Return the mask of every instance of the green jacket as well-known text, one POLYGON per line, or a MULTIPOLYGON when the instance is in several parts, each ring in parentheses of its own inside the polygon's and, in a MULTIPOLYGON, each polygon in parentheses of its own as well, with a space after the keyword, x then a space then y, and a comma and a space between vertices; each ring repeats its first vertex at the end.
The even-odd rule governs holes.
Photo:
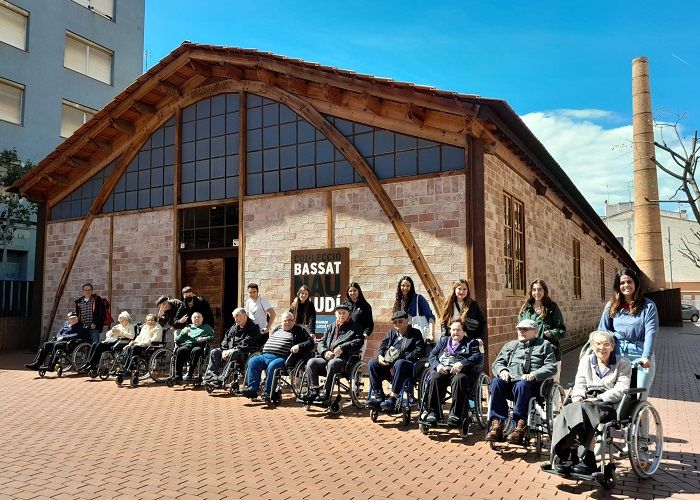
POLYGON ((498 377, 502 370, 508 370, 512 378, 519 380, 523 374, 531 374, 535 376, 537 383, 552 377, 557 373, 557 366, 552 346, 548 341, 537 338, 526 341, 515 340, 508 343, 502 348, 492 366, 493 377, 498 377))
POLYGON ((561 311, 555 302, 552 309, 545 318, 536 313, 532 305, 529 305, 518 317, 518 322, 524 319, 534 320, 538 326, 538 330, 537 337, 546 339, 552 344, 557 361, 561 361, 562 355, 559 341, 565 337, 566 333, 566 329, 561 311), (550 331, 551 337, 544 336, 544 331, 550 331))
POLYGON ((210 342, 214 339, 214 333, 212 327, 203 323, 198 327, 191 325, 183 329, 176 339, 176 343, 180 346, 193 346, 199 343, 200 338, 210 342))

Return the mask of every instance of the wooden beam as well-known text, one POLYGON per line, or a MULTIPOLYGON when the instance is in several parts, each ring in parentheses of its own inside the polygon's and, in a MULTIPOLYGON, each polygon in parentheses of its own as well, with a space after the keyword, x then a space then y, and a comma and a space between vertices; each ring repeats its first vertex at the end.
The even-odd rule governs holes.
POLYGON ((134 156, 138 153, 138 149, 132 145, 123 156, 119 163, 111 174, 105 181, 90 208, 73 245, 61 278, 57 286, 46 329, 44 333, 44 338, 48 338, 50 334, 50 328, 55 319, 56 313, 68 279, 83 242, 93 220, 103 207, 109 196, 134 156))
POLYGON ((365 93, 363 95, 363 100, 366 109, 377 115, 382 116, 382 100, 369 94, 365 93))
POLYGON ((407 118, 416 123, 420 127, 422 127, 425 121, 426 117, 426 109, 422 108, 411 103, 407 104, 407 112, 406 114, 407 118))
POLYGON ((134 101, 131 107, 141 114, 150 115, 154 115, 157 111, 156 107, 150 104, 146 103, 142 101, 134 101))
POLYGON ((593 238, 597 245, 601 245, 602 243, 602 239, 598 236, 594 236, 594 238, 593 238))
POLYGON ((190 59, 187 64, 197 74, 205 76, 209 79, 211 76, 211 65, 207 64, 191 59, 190 59))
POLYGON ((533 181, 533 186, 535 189, 537 195, 539 196, 543 196, 546 194, 547 190, 547 186, 538 179, 540 178, 535 177, 533 181))
POLYGON ((120 118, 111 118, 110 121, 111 126, 127 134, 132 135, 135 131, 133 124, 127 120, 120 118))
POLYGON ((229 64, 223 64, 224 73, 228 78, 236 80, 240 80, 244 79, 245 75, 244 71, 242 68, 229 64))
POLYGON ((304 80, 296 77, 288 73, 287 78, 289 85, 293 90, 296 93, 305 97, 308 93, 308 83, 304 80))
POLYGON ((573 213, 567 206, 563 206, 562 209, 561 209, 565 217, 565 219, 570 220, 572 219, 573 213))
POLYGON ((343 92, 332 86, 327 84, 322 84, 322 92, 325 98, 330 102, 336 105, 342 105, 344 100, 343 97, 344 97, 343 92))
POLYGON ((584 223, 581 224, 581 229, 583 233, 587 235, 590 234, 590 227, 584 223))
POLYGON ((66 186, 70 185, 70 179, 67 177, 54 173, 50 174, 52 175, 46 175, 42 176, 44 177, 49 180, 49 181, 61 186, 66 186))
POLYGON ((274 85, 275 79, 276 81, 275 75, 271 72, 267 70, 260 68, 256 68, 256 72, 258 80, 259 80, 267 85, 274 85))
POLYGON ((108 154, 111 153, 112 149, 111 145, 108 143, 94 139, 90 138, 88 142, 91 145, 95 148, 108 154))
POLYGON ((166 81, 161 80, 157 82, 157 87, 163 92, 167 95, 175 96, 176 97, 181 97, 182 93, 179 87, 170 83, 166 81))
POLYGON ((66 163, 75 168, 86 169, 90 168, 91 164, 89 161, 82 159, 73 157, 70 157, 66 158, 66 163))

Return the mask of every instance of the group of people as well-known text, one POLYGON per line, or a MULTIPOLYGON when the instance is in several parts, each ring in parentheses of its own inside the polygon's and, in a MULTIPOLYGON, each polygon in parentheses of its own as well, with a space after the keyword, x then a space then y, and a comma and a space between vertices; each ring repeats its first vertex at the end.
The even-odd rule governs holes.
MULTIPOLYGON (((344 299, 335 309, 335 318, 318 341, 315 337, 316 311, 308 287, 301 286, 289 308, 282 313, 280 325, 273 329, 276 313, 254 282, 248 285, 246 303, 232 312, 234 323, 224 336, 220 346, 210 350, 204 381, 216 385, 224 385, 227 366, 234 362, 246 367, 246 384, 241 395, 252 398, 271 398, 273 371, 303 358, 308 389, 303 402, 324 404, 330 401, 334 376, 344 373, 352 356, 360 354, 367 337, 374 332, 373 312, 357 281, 348 286, 344 299), (268 375, 261 395, 260 388, 262 371, 268 375), (325 386, 320 385, 320 376, 326 375, 325 386)), ((389 332, 382 338, 376 357, 367 363, 372 396, 366 404, 371 408, 389 413, 397 412, 397 401, 406 381, 415 380, 417 364, 427 359, 430 371, 420 419, 431 424, 439 420, 448 385, 451 389, 452 401, 446 423, 457 426, 464 416, 468 391, 483 368, 483 344, 487 339, 487 322, 479 304, 471 296, 468 281, 461 279, 454 282, 437 319, 424 296, 417 293, 411 276, 403 276, 398 282, 389 332), (386 395, 383 381, 391 383, 386 395)), ((596 467, 592 446, 593 429, 614 414, 614 406, 630 383, 631 362, 639 365, 638 387, 650 388, 655 372, 653 349, 659 321, 654 303, 642 296, 639 278, 634 271, 625 267, 616 273, 611 300, 606 304, 597 329, 589 337, 590 353, 581 358, 571 395, 573 403, 565 408, 554 423, 553 447, 561 459, 561 472, 589 472, 596 467)), ((102 353, 120 342, 127 351, 125 373, 129 371, 129 361, 155 342, 163 342, 165 329, 176 330, 174 383, 191 379, 207 344, 214 339, 214 319, 209 303, 188 287, 183 288, 183 301, 162 296, 157 299, 158 314, 148 314, 139 332, 135 332, 130 313, 122 312, 102 343, 95 340, 94 333, 102 330, 104 315, 101 301, 88 283, 55 338, 41 345, 34 362, 26 365, 29 369, 53 369, 48 359, 74 339, 93 341, 88 361, 79 370, 95 369, 102 353), (189 359, 189 372, 183 376, 183 369, 189 359)), ((503 345, 491 367, 492 377, 486 440, 520 443, 525 435, 529 399, 539 391, 540 384, 551 377, 558 380, 561 364, 561 341, 567 333, 563 318, 544 281, 538 278, 530 284, 529 293, 518 314, 517 339, 503 345), (515 427, 504 437, 504 423, 510 411, 515 427)))

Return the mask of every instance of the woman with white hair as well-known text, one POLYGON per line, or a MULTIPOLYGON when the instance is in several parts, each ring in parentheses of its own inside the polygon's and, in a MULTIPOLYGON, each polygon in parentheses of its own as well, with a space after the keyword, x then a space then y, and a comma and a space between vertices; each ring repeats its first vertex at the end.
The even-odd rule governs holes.
POLYGON ((116 346, 118 350, 126 345, 128 341, 134 339, 135 333, 134 326, 131 322, 131 315, 126 311, 122 311, 118 317, 118 322, 115 326, 108 330, 104 341, 92 344, 90 353, 88 357, 88 362, 79 368, 78 372, 86 372, 92 370, 97 370, 102 353, 112 349, 116 346))
POLYGON ((574 386, 571 392, 571 403, 564 406, 553 424, 552 444, 554 452, 560 459, 560 463, 557 467, 557 472, 565 474, 572 472, 579 474, 589 475, 597 470, 596 460, 594 452, 595 440, 595 430, 599 424, 607 422, 615 418, 616 414, 615 404, 621 401, 625 390, 629 389, 631 380, 631 365, 628 359, 614 353, 616 335, 612 332, 599 330, 591 333, 589 337, 589 344, 592 354, 582 356, 576 374, 574 386), (579 446, 583 446, 585 451, 581 457, 578 453, 579 446))

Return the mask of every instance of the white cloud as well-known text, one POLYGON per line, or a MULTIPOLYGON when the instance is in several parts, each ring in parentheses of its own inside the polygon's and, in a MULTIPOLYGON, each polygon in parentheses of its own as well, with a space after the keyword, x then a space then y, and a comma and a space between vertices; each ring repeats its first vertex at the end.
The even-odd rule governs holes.
MULTIPOLYGON (((628 201, 633 198, 632 128, 631 123, 613 127, 593 122, 594 120, 617 121, 615 113, 604 110, 589 109, 577 110, 567 109, 541 112, 535 112, 524 115, 522 119, 543 144, 599 215, 603 214, 605 201, 612 203, 628 201)), ((678 186, 678 181, 662 173, 658 176, 660 199, 667 199, 672 196, 678 186)), ((672 205, 669 209, 676 210, 678 206, 672 205)))

